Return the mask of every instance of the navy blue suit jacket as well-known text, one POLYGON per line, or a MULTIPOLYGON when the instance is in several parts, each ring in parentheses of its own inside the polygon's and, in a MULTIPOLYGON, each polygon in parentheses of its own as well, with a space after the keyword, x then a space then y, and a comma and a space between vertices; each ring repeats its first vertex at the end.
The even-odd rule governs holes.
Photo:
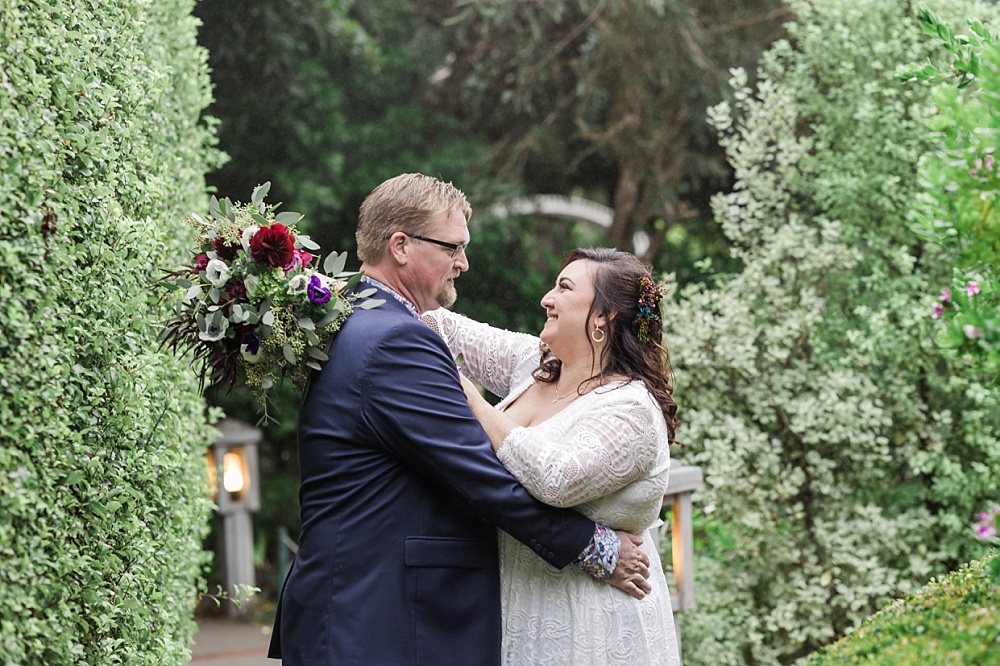
POLYGON ((269 655, 293 666, 348 665, 499 665, 501 627, 496 526, 525 543, 557 568, 569 564, 589 543, 596 525, 577 513, 536 502, 497 460, 487 437, 468 407, 453 360, 442 339, 389 294, 378 292, 387 302, 371 310, 356 309, 334 338, 323 371, 316 373, 301 410, 299 425, 302 530, 299 549, 281 595, 269 655))

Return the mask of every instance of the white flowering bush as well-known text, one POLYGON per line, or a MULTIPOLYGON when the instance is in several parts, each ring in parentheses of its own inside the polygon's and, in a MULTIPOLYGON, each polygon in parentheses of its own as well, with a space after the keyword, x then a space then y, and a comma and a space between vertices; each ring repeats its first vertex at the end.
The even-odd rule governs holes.
MULTIPOLYGON (((926 91, 900 85, 891 75, 896 63, 927 52, 901 1, 792 2, 800 21, 763 58, 753 87, 744 72, 733 73, 734 101, 711 111, 737 178, 733 192, 716 196, 714 210, 744 267, 742 273, 683 290, 667 307, 678 398, 684 412, 676 456, 705 470, 706 486, 700 499, 715 506, 716 531, 702 535, 716 575, 699 581, 699 609, 681 616, 685 664, 782 664, 794 661, 846 632, 891 599, 985 551, 968 526, 992 492, 1000 462, 1000 397, 984 377, 933 344, 933 321, 927 316, 926 293, 952 270, 937 249, 918 245, 905 222, 919 185, 913 166, 928 145, 923 128, 931 109, 926 91), (729 597, 725 609, 713 600, 729 597), (725 622, 727 642, 718 641, 725 622)), ((948 11, 968 11, 964 2, 948 4, 948 11)))

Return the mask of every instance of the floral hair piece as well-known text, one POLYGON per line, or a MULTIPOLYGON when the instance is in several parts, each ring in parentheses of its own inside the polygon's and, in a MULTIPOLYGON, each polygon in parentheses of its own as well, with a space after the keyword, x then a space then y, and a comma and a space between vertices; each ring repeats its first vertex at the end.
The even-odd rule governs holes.
POLYGON ((639 290, 638 307, 633 323, 633 328, 639 340, 644 343, 650 343, 650 322, 661 320, 659 306, 663 296, 663 290, 664 284, 656 285, 647 277, 643 276, 639 280, 639 290))

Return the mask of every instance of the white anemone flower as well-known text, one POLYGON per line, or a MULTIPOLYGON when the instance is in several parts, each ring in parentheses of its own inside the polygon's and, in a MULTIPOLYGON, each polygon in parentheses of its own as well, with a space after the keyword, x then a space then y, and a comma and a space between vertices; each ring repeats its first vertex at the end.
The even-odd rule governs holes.
POLYGON ((290 295, 298 295, 306 293, 307 291, 310 279, 305 274, 297 274, 288 281, 287 292, 290 295))
POLYGON ((217 288, 222 288, 227 282, 229 275, 229 270, 228 266, 224 261, 217 259, 213 259, 208 262, 205 270, 207 281, 217 288))
POLYGON ((199 332, 199 339, 209 342, 218 341, 224 337, 229 325, 228 319, 220 314, 222 312, 217 312, 211 317, 206 319, 206 329, 199 332))
POLYGON ((251 257, 250 240, 260 228, 258 225, 251 225, 244 229, 241 236, 241 243, 247 257, 251 257))

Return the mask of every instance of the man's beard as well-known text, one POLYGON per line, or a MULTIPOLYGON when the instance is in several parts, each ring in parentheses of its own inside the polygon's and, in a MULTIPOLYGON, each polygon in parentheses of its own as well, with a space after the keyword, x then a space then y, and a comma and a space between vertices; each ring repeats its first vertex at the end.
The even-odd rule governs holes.
POLYGON ((447 283, 438 293, 436 299, 440 307, 451 307, 457 300, 457 291, 453 283, 447 283))

